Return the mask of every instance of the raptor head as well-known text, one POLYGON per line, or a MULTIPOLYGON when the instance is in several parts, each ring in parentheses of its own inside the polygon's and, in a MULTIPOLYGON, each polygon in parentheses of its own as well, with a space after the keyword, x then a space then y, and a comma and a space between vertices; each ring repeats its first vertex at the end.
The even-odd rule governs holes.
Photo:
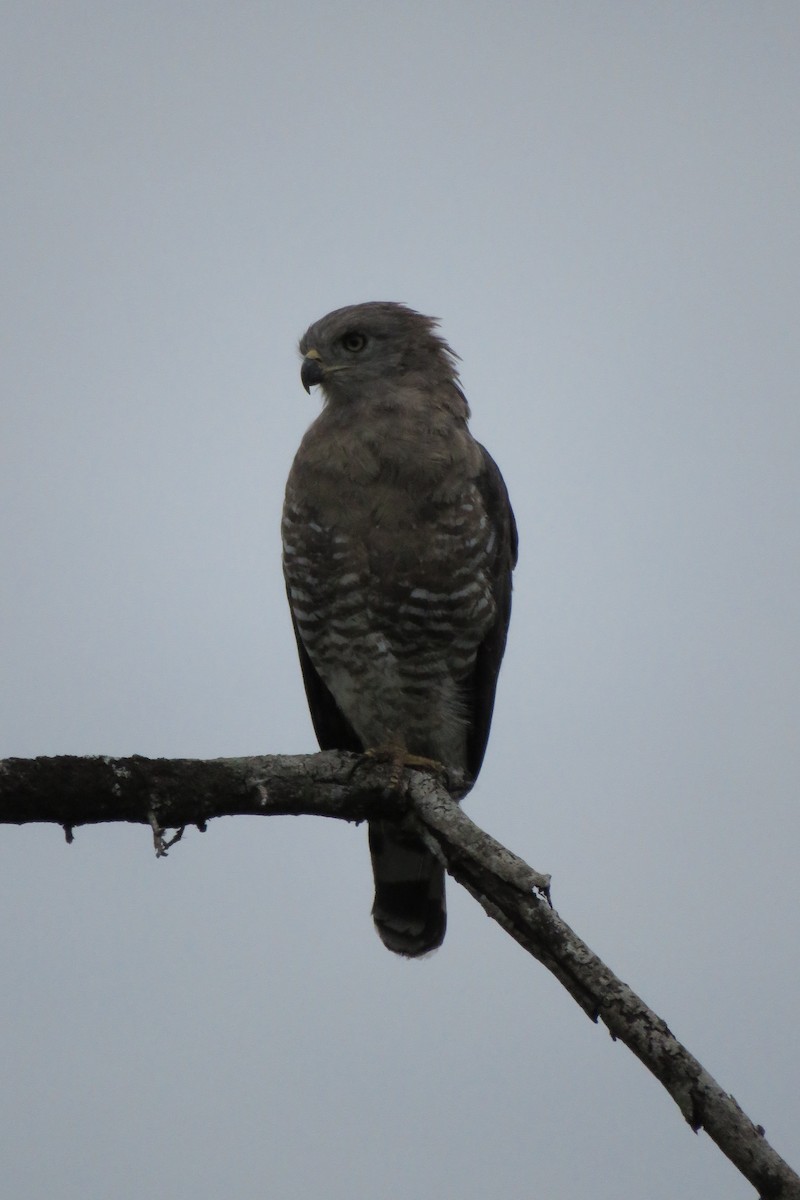
POLYGON ((301 380, 307 392, 316 384, 321 385, 327 400, 352 399, 385 393, 387 388, 423 387, 427 390, 447 383, 458 389, 457 356, 437 332, 438 321, 395 302, 369 302, 334 310, 310 326, 299 342, 299 348, 302 355, 301 380))

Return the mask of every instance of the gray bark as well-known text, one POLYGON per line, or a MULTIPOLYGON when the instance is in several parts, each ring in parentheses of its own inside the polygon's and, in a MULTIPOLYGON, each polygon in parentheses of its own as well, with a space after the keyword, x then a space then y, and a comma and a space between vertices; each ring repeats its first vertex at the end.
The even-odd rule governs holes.
POLYGON ((151 826, 157 855, 164 855, 189 824, 204 829, 210 818, 237 815, 309 814, 359 822, 368 816, 410 821, 450 873, 515 940, 552 972, 591 1019, 605 1024, 612 1036, 627 1045, 670 1093, 693 1130, 704 1130, 765 1200, 800 1200, 800 1179, 767 1142, 762 1128, 753 1123, 644 1002, 603 964, 558 915, 549 902, 549 876, 538 873, 479 828, 463 812, 433 775, 409 771, 403 795, 388 787, 389 769, 346 754, 332 752, 307 756, 263 756, 212 760, 57 757, 0 761, 0 823, 54 822, 64 827, 68 842, 78 825, 116 820, 151 826), (179 831, 171 839, 165 835, 168 828, 179 831))

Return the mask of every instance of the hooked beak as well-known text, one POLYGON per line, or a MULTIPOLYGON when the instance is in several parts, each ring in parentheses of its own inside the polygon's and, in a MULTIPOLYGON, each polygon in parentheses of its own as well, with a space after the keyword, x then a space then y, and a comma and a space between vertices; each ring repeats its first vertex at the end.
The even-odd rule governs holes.
POLYGON ((322 383, 325 372, 318 350, 312 349, 305 354, 302 362, 300 375, 302 385, 308 394, 312 386, 322 383))

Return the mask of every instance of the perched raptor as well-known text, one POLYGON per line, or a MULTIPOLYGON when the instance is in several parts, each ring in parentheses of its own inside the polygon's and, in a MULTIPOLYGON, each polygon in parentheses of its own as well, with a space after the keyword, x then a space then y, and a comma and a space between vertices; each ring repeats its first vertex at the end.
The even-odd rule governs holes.
MULTIPOLYGON (((398 303, 374 302, 336 309, 310 327, 300 341, 302 384, 322 386, 325 407, 303 437, 288 479, 282 525, 284 574, 310 712, 321 748, 378 753, 399 766, 418 757, 435 761, 450 771, 460 799, 478 776, 488 739, 498 674, 507 636, 517 541, 514 519, 503 479, 493 459, 468 431, 469 406, 457 380, 456 355, 436 332, 437 322, 398 303)), ((370 822, 369 837, 375 882, 374 921, 384 944, 394 952, 414 958, 438 947, 445 936, 446 916, 443 868, 416 838, 388 822, 370 822)))

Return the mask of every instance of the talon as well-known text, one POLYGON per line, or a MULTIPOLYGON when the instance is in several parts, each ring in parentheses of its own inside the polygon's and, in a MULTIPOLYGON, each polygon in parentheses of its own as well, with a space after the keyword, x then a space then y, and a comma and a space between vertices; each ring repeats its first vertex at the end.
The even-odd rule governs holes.
POLYGON ((424 770, 435 774, 446 781, 448 776, 447 768, 440 762, 429 757, 413 754, 405 750, 401 745, 391 745, 371 747, 363 751, 362 760, 366 759, 374 762, 388 764, 391 768, 390 789, 399 792, 404 770, 409 769, 424 770))

